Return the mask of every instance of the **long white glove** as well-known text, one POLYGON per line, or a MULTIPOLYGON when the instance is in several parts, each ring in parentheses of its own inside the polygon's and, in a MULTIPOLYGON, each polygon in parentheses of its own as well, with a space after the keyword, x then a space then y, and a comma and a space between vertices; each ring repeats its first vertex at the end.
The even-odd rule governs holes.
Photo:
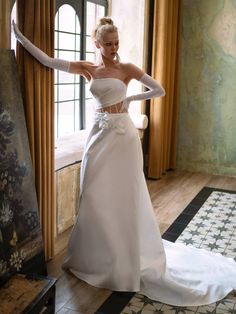
POLYGON ((68 61, 50 57, 45 53, 30 42, 20 31, 18 27, 13 20, 12 22, 13 28, 15 35, 16 38, 29 53, 41 63, 46 66, 50 68, 51 68, 67 72, 69 71, 70 62, 68 61))
POLYGON ((124 105, 127 109, 128 107, 128 106, 131 101, 143 100, 152 99, 150 98, 160 97, 165 95, 165 91, 163 87, 158 84, 152 77, 145 73, 140 79, 139 82, 140 82, 149 89, 149 90, 139 94, 134 95, 127 97, 124 101, 124 105))

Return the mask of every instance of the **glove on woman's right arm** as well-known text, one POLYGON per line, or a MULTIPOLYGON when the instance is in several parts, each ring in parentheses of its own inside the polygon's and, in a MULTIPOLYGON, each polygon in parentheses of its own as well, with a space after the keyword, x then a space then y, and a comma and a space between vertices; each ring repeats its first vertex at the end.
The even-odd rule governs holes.
POLYGON ((59 70, 67 72, 69 72, 69 70, 70 62, 65 60, 58 59, 49 57, 48 55, 32 44, 20 31, 18 27, 15 23, 14 21, 12 22, 15 35, 16 38, 29 53, 41 63, 46 66, 50 68, 59 70))

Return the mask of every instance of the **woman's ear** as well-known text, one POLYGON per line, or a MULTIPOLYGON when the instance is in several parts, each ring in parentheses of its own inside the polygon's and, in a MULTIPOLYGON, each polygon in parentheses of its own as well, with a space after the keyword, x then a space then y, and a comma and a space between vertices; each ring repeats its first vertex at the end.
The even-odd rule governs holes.
POLYGON ((101 47, 99 42, 96 40, 95 43, 96 48, 100 48, 101 47))

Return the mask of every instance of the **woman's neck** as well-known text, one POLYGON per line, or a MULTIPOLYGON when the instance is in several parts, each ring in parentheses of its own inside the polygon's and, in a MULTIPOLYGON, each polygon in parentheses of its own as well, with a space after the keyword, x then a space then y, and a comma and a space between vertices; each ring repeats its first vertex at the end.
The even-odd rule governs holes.
POLYGON ((110 68, 115 66, 120 63, 118 62, 120 61, 118 61, 114 59, 111 59, 113 60, 107 58, 103 56, 102 55, 102 59, 100 65, 101 67, 110 68))

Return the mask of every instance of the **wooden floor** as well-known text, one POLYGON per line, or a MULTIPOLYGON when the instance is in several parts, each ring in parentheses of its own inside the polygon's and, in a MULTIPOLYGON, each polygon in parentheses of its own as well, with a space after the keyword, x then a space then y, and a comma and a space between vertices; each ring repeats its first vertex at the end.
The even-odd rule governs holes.
MULTIPOLYGON (((162 233, 169 227, 176 218, 200 190, 205 186, 231 190, 236 190, 236 178, 219 176, 215 176, 207 174, 197 173, 192 173, 184 171, 177 171, 169 172, 160 180, 148 180, 147 182, 151 198, 157 219, 162 233)), ((105 300, 112 292, 108 290, 95 288, 79 280, 72 275, 61 270, 61 266, 65 252, 62 252, 56 256, 53 260, 48 263, 48 274, 59 279, 56 286, 56 313, 62 314, 67 313, 71 313, 92 314, 105 300)))

